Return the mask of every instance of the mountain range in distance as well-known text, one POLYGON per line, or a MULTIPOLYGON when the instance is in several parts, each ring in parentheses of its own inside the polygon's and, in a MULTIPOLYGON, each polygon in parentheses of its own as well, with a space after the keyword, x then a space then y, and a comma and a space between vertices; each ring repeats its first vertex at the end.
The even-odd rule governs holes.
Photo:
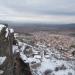
POLYGON ((10 27, 15 28, 13 29, 17 32, 28 32, 41 31, 52 31, 50 30, 54 31, 52 30, 57 31, 75 31, 75 23, 65 24, 48 24, 44 23, 46 24, 42 23, 23 23, 25 22, 22 23, 18 22, 6 21, 0 21, 1 24, 8 24, 9 26, 10 27))

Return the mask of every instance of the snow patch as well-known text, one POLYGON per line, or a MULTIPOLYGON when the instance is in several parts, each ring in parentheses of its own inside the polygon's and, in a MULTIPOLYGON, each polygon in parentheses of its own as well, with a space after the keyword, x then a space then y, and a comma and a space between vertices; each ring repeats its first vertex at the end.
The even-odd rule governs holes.
POLYGON ((13 45, 12 49, 13 53, 19 52, 18 46, 14 45, 13 45))
POLYGON ((2 70, 0 70, 0 75, 2 75, 4 71, 2 70))
POLYGON ((5 25, 1 24, 0 25, 0 33, 1 31, 4 27, 7 27, 5 25))
POLYGON ((6 58, 6 56, 2 57, 0 57, 0 65, 2 65, 6 58))
POLYGON ((22 60, 26 63, 28 63, 28 59, 27 59, 26 55, 25 55, 22 53, 20 53, 20 56, 22 60))
POLYGON ((7 27, 6 29, 6 33, 5 37, 7 38, 9 33, 9 31, 7 27))
POLYGON ((14 29, 10 28, 10 33, 14 33, 14 29))

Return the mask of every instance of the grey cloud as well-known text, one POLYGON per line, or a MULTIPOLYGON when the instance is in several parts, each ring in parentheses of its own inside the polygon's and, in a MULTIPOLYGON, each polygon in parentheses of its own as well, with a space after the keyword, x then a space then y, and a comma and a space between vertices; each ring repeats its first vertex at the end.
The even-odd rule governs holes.
MULTIPOLYGON (((58 14, 63 15, 75 15, 75 0, 0 0, 0 7, 2 5, 3 6, 10 9, 14 12, 25 13, 26 12, 40 14, 49 14, 47 15, 52 14, 56 14, 60 15, 58 14)), ((7 11, 9 10, 4 10, 7 11)), ((1 11, 1 7, 0 9, 1 11)))

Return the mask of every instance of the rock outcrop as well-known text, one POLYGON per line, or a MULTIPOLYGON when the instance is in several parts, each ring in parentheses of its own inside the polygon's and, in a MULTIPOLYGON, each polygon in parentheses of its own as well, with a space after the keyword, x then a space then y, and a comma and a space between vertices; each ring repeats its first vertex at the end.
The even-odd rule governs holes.
MULTIPOLYGON (((1 58, 6 57, 6 58, 0 65, 0 75, 32 75, 30 69, 29 64, 28 63, 24 63, 21 59, 18 53, 16 53, 15 56, 12 50, 14 48, 12 48, 14 43, 15 46, 17 44, 17 40, 16 42, 14 35, 14 30, 10 28, 9 28, 7 24, 0 24, 0 57, 3 57, 1 58)), ((0 60, 1 61, 4 59, 0 60)))

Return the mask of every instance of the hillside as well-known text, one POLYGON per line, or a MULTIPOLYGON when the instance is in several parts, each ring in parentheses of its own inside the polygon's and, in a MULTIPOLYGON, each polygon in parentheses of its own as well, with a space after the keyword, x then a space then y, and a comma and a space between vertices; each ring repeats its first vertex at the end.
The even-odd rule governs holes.
POLYGON ((3 75, 15 75, 13 74, 18 75, 74 75, 75 73, 75 37, 73 37, 68 35, 56 34, 58 33, 54 34, 47 31, 39 31, 24 33, 15 33, 13 29, 10 28, 6 25, 0 25, 0 47, 1 45, 0 49, 1 53, 0 51, 0 74, 3 75), (11 68, 12 67, 14 68, 11 68))

